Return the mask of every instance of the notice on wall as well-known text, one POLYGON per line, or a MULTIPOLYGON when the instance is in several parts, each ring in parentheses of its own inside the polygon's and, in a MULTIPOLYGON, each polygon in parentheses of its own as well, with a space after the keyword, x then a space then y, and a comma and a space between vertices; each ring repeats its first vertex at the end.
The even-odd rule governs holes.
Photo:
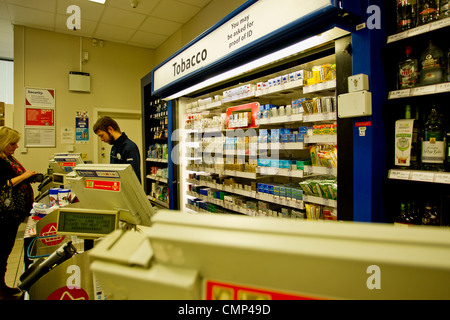
POLYGON ((25 125, 28 126, 51 126, 51 127, 55 126, 55 110, 53 109, 48 109, 44 108, 40 109, 36 108, 26 108, 26 121, 25 125))
POLYGON ((61 130, 61 143, 64 144, 74 144, 75 136, 75 131, 74 127, 63 127, 61 130))
POLYGON ((24 125, 25 141, 25 147, 56 147, 56 142, 55 93, 55 89, 31 88, 25 88, 25 101, 24 105, 25 121, 24 125))
POLYGON ((76 114, 76 143, 79 144, 85 144, 89 142, 89 120, 88 111, 77 111, 76 114))
POLYGON ((25 128, 25 133, 26 147, 55 147, 55 128, 25 128))
POLYGON ((48 107, 55 108, 55 90, 53 89, 30 88, 25 88, 25 106, 44 107, 48 107))

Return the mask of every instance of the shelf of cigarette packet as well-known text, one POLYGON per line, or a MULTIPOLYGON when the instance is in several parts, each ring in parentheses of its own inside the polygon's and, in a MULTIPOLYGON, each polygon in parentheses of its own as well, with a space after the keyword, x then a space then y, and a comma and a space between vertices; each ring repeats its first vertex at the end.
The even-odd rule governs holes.
MULTIPOLYGON (((282 197, 270 194, 263 193, 236 188, 229 186, 225 186, 211 182, 205 181, 200 181, 193 179, 187 179, 187 182, 193 185, 198 186, 203 186, 215 189, 221 191, 227 192, 263 201, 281 205, 293 208, 304 209, 304 202, 314 203, 330 207, 337 208, 337 200, 330 199, 303 194, 303 200, 294 199, 290 198, 282 197)), ((188 191, 187 194, 212 203, 217 204, 217 203, 204 199, 201 197, 210 198, 216 201, 222 201, 211 197, 204 196, 192 191, 188 191)))
POLYGON ((450 18, 445 18, 425 25, 414 28, 408 30, 403 32, 397 33, 388 37, 387 42, 387 43, 391 43, 394 42, 408 38, 414 37, 414 36, 432 31, 440 29, 446 27, 450 26, 450 18))
POLYGON ((308 114, 304 113, 287 116, 282 116, 274 117, 266 119, 257 119, 256 124, 261 126, 264 125, 268 125, 283 124, 293 122, 310 122, 331 121, 335 121, 337 120, 336 116, 336 112, 325 112, 327 113, 308 114))
POLYGON ((149 162, 167 163, 168 163, 168 159, 163 159, 151 158, 147 158, 146 161, 149 162))
POLYGON ((187 109, 186 112, 190 114, 200 113, 205 111, 209 111, 214 109, 223 107, 225 105, 233 103, 247 100, 253 98, 260 98, 265 97, 267 98, 275 94, 281 94, 289 90, 303 88, 303 94, 319 93, 328 91, 332 91, 336 89, 336 79, 328 81, 319 83, 313 85, 305 86, 303 80, 299 80, 293 81, 280 85, 259 90, 253 90, 249 92, 235 95, 233 96, 224 98, 220 101, 216 101, 200 106, 187 109))
POLYGON ((164 183, 168 183, 168 179, 167 178, 159 177, 155 175, 148 175, 146 176, 148 180, 149 179, 159 181, 164 183))
POLYGON ((153 197, 148 195, 147 198, 151 201, 155 203, 160 206, 164 207, 165 208, 169 208, 169 204, 163 201, 157 199, 153 197))
POLYGON ((450 172, 437 172, 429 171, 413 170, 391 169, 388 175, 389 179, 400 180, 412 181, 425 182, 446 184, 450 184, 450 172))
MULTIPOLYGON (((252 216, 256 216, 258 215, 257 211, 244 208, 234 204, 228 203, 223 200, 217 199, 212 197, 204 196, 192 191, 188 191, 188 195, 219 206, 226 209, 237 212, 247 215, 252 216)), ((247 196, 259 200, 264 201, 289 207, 299 209, 304 209, 304 205, 303 201, 299 200, 295 200, 287 199, 284 197, 276 197, 272 195, 268 195, 262 194, 256 192, 252 192, 255 196, 247 196)))
MULTIPOLYGON (((252 179, 256 179, 262 176, 268 175, 275 176, 279 176, 297 178, 304 178, 304 170, 294 170, 281 168, 269 167, 256 167, 256 173, 230 170, 224 170, 205 167, 201 166, 197 167, 187 166, 188 171, 204 172, 209 173, 237 177, 252 179)), ((327 174, 336 175, 336 168, 315 167, 309 166, 308 173, 311 172, 311 174, 327 174)))
POLYGON ((432 95, 434 94, 450 92, 450 81, 445 83, 435 84, 436 85, 423 86, 407 89, 391 91, 390 90, 388 98, 391 100, 395 99, 412 97, 428 95, 432 95))

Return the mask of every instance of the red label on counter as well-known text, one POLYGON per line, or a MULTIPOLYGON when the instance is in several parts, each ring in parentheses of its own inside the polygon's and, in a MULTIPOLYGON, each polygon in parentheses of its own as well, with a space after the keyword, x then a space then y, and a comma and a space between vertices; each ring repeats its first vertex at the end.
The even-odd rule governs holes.
POLYGON ((115 181, 111 181, 91 180, 86 180, 85 183, 85 188, 90 189, 103 190, 108 191, 112 191, 116 192, 120 191, 120 182, 115 181))
POLYGON ((218 282, 207 280, 206 283, 206 300, 318 300, 318 298, 301 295, 287 293, 244 286, 218 282))
POLYGON ((89 297, 87 293, 84 289, 76 287, 72 288, 67 287, 63 287, 56 290, 47 297, 47 300, 89 300, 89 297))
POLYGON ((57 231, 57 223, 50 223, 45 226, 42 229, 40 233, 41 238, 41 242, 45 245, 50 246, 54 246, 59 244, 64 240, 65 236, 58 236, 56 235, 57 231), (54 237, 52 236, 55 235, 54 237))
POLYGON ((75 167, 76 165, 76 163, 74 162, 60 162, 58 163, 60 167, 75 167))

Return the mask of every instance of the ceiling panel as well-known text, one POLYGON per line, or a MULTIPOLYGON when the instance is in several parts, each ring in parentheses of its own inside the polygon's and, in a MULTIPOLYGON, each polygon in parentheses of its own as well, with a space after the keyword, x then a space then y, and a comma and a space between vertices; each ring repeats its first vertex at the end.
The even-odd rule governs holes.
POLYGON ((108 6, 111 7, 118 8, 131 11, 133 12, 142 13, 146 15, 150 14, 158 4, 161 0, 138 0, 138 5, 136 8, 132 8, 129 0, 107 0, 108 2, 108 6))
POLYGON ((179 29, 182 25, 181 23, 170 21, 155 17, 148 17, 145 22, 141 25, 140 30, 157 34, 169 36, 171 35, 179 29))
POLYGON ((132 8, 129 0, 107 0, 104 5, 85 0, 0 0, 0 58, 12 58, 13 44, 3 39, 13 39, 13 31, 12 24, 20 25, 57 32, 118 42, 147 48, 156 49, 165 41, 211 2, 211 0, 138 0, 137 8, 132 8), (72 12, 67 13, 67 8, 71 5, 76 5, 80 7, 81 17, 81 29, 76 31, 67 29, 66 23, 72 12), (5 52, 10 52, 10 56, 5 56, 5 52))
POLYGON ((128 41, 136 31, 134 29, 117 26, 107 24, 103 23, 99 23, 95 32, 93 36, 96 38, 101 39, 112 41, 117 41, 122 43, 128 41))
POLYGON ((27 8, 31 8, 45 11, 54 12, 54 11, 56 7, 56 0, 31 0, 33 1, 27 0, 7 0, 4 2, 27 8))
POLYGON ((179 22, 184 24, 194 17, 200 10, 201 8, 180 2, 168 0, 165 0, 160 2, 151 15, 154 16, 171 21, 179 22))
POLYGON ((107 7, 105 10, 101 20, 102 23, 136 29, 142 24, 146 17, 144 14, 136 13, 129 11, 124 10, 111 7, 107 7))
POLYGON ((50 12, 36 9, 29 8, 8 4, 8 11, 10 15, 11 21, 13 24, 17 24, 27 26, 37 27, 48 30, 54 26, 55 15, 50 12))
POLYGON ((138 46, 146 47, 151 49, 155 49, 160 46, 163 42, 167 40, 168 36, 154 34, 142 31, 137 31, 132 37, 130 40, 129 44, 133 45, 138 46))

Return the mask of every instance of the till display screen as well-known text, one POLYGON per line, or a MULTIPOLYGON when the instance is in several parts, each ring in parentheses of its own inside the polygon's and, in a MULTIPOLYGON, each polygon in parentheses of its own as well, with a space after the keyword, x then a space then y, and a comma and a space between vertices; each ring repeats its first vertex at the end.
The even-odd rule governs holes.
POLYGON ((116 215, 104 214, 76 213, 66 212, 60 212, 60 218, 58 227, 59 231, 76 233, 83 234, 108 234, 115 230, 116 224, 116 215))

